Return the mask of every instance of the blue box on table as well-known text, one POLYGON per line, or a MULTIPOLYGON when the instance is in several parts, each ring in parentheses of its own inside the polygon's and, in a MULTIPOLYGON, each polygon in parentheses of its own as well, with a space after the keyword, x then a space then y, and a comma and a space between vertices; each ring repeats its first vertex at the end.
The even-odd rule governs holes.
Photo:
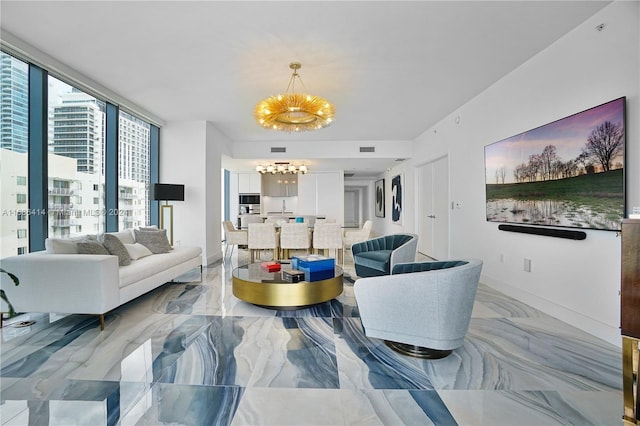
POLYGON ((335 259, 319 255, 309 255, 307 256, 294 256, 292 259, 292 263, 291 265, 293 269, 301 269, 299 270, 307 269, 312 272, 329 270, 333 271, 335 267, 335 259))
POLYGON ((314 271, 310 271, 305 269, 301 269, 301 271, 304 271, 305 281, 310 282, 324 280, 331 278, 334 278, 335 274, 335 270, 333 268, 331 269, 314 271))
POLYGON ((309 255, 307 256, 293 256, 291 264, 292 268, 305 272, 305 281, 311 282, 323 280, 335 277, 335 259, 319 255, 309 255))

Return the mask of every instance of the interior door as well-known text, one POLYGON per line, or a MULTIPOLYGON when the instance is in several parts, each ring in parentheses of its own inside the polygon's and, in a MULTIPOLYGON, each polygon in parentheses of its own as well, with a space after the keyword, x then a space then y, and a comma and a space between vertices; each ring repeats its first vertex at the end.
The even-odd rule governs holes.
POLYGON ((419 172, 419 182, 420 200, 418 218, 419 252, 435 259, 441 260, 449 258, 449 189, 448 158, 444 157, 420 167, 419 172))
POLYGON ((354 225, 358 224, 359 220, 359 208, 358 195, 357 191, 353 190, 345 190, 344 195, 344 225, 354 225))

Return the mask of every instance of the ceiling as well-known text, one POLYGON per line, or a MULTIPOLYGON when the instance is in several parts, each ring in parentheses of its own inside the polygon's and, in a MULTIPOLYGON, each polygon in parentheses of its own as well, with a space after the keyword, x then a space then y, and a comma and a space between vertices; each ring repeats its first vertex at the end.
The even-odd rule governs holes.
MULTIPOLYGON (((362 142, 387 141, 410 141, 604 7, 607 1, 256 1, 1 1, 0 27, 149 112, 165 122, 177 120, 208 120, 232 141, 269 143, 286 141, 315 142, 329 141, 362 142), (302 62, 300 74, 308 91, 326 98, 336 105, 336 120, 330 127, 313 132, 287 133, 265 130, 253 121, 253 106, 261 99, 285 90, 291 73, 289 62, 302 62)), ((366 161, 331 159, 333 165, 345 163, 356 173, 376 174, 394 165, 395 157, 366 161)), ((247 160, 234 161, 234 168, 251 163, 247 160)))

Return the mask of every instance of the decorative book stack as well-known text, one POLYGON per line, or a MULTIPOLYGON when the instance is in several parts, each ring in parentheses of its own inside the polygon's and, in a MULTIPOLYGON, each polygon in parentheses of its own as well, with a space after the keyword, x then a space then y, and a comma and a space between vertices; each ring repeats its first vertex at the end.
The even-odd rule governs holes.
POLYGON ((292 259, 292 268, 304 272, 305 276, 305 281, 317 281, 332 278, 335 276, 335 259, 319 255, 310 255, 306 256, 294 256, 292 259))
POLYGON ((305 273, 302 271, 292 269, 288 268, 284 268, 283 270, 282 268, 282 276, 283 280, 292 283, 297 283, 305 280, 305 273))

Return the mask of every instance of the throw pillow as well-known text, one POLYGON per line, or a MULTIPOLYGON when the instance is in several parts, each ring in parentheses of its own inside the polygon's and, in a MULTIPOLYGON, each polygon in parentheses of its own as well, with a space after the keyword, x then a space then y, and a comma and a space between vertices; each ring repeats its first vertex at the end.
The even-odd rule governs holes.
POLYGON ((156 225, 152 225, 148 227, 139 227, 139 230, 144 231, 158 231, 159 229, 156 225))
POLYGON ((166 230, 142 231, 135 229, 135 238, 136 242, 141 244, 148 248, 151 252, 155 254, 160 253, 166 253, 172 250, 171 246, 166 235, 166 230))
MULTIPOLYGON (((116 236, 124 244, 131 244, 135 243, 134 236, 132 229, 127 229, 127 230, 116 232, 109 232, 108 234, 116 236)), ((102 236, 106 234, 102 234, 99 239, 102 240, 102 236)))
POLYGON ((124 245, 128 252, 131 259, 136 260, 153 254, 148 248, 143 245, 139 243, 132 244, 124 244, 124 245))
POLYGON ((47 253, 54 254, 78 254, 78 250, 77 243, 80 241, 97 241, 97 237, 94 235, 84 235, 79 237, 59 238, 47 238, 45 241, 45 248, 47 253))
POLYGON ((119 238, 114 235, 110 234, 103 234, 103 244, 109 253, 118 257, 119 265, 124 266, 128 265, 132 262, 129 254, 124 245, 119 238))
POLYGON ((89 254, 108 255, 110 254, 104 246, 100 242, 87 240, 88 241, 79 241, 77 244, 78 254, 89 254))

